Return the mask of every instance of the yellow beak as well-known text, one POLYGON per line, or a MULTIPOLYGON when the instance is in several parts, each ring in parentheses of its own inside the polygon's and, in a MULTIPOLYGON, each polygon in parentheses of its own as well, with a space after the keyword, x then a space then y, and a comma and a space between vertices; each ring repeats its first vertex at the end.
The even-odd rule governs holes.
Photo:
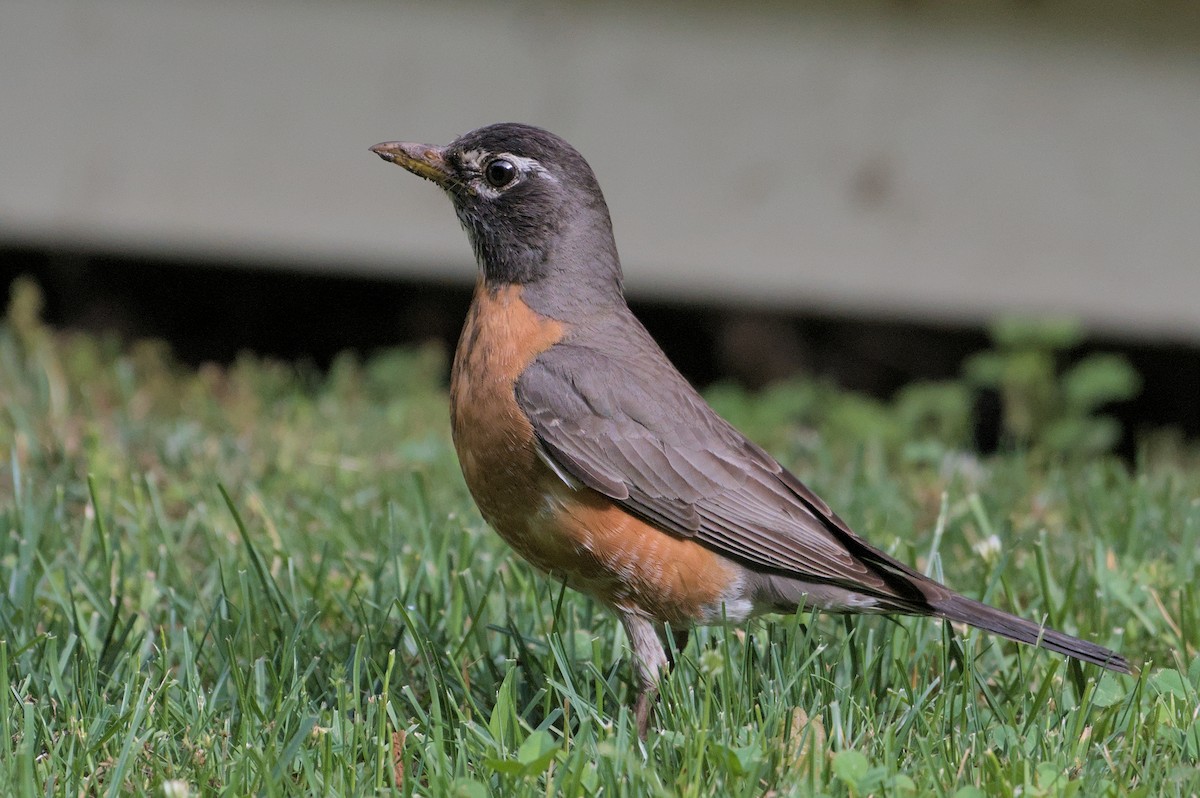
POLYGON ((451 179, 450 171, 443 157, 444 149, 433 145, 402 142, 383 142, 369 149, 385 160, 394 163, 419 176, 435 183, 444 188, 448 185, 451 179))

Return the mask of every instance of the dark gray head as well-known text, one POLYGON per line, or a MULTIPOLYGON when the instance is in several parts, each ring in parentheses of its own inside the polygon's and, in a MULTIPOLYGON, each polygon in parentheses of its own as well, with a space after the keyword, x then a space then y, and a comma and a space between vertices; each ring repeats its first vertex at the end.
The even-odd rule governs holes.
POLYGON ((474 248, 484 278, 489 286, 520 284, 558 297, 560 304, 570 296, 572 305, 622 301, 620 268, 607 207, 593 172, 582 156, 564 140, 544 130, 523 124, 500 123, 469 132, 444 147, 391 141, 370 148, 380 156, 438 184, 447 192, 474 248))

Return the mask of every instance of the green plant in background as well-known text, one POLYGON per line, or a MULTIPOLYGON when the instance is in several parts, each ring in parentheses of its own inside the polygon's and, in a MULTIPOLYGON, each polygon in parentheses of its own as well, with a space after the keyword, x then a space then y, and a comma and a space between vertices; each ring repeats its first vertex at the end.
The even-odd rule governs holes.
POLYGON ((1120 424, 1114 417, 1096 414, 1104 405, 1133 398, 1140 392, 1141 378, 1123 356, 1105 353, 1091 354, 1060 371, 1061 357, 1083 340, 1083 327, 1074 320, 1035 320, 1013 317, 994 322, 990 334, 995 348, 972 356, 964 365, 964 377, 973 387, 995 389, 1001 397, 1003 430, 1009 442, 1020 447, 1039 447, 1053 453, 1084 456, 1110 451, 1122 435, 1120 424))
POLYGON ((912 462, 939 462, 948 452, 968 450, 972 447, 973 400, 982 389, 995 390, 1001 398, 1003 439, 1011 446, 1064 456, 1088 456, 1111 451, 1123 432, 1117 419, 1100 412, 1106 405, 1134 398, 1140 390, 1142 379, 1123 356, 1107 353, 1091 354, 1064 368, 1068 353, 1084 339, 1082 324, 1072 320, 1034 320, 1014 317, 999 320, 991 326, 992 348, 969 357, 963 364, 960 378, 937 381, 915 381, 901 388, 889 402, 839 389, 829 383, 804 379, 787 380, 753 394, 729 383, 712 387, 705 393, 720 413, 742 417, 746 432, 757 440, 788 450, 787 430, 805 427, 822 431, 825 445, 880 445, 912 462))

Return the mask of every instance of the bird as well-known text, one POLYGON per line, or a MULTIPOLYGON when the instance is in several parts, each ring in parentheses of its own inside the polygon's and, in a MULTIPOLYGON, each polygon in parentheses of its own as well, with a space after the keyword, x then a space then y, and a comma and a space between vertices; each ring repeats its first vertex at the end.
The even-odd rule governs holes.
POLYGON ((670 665, 670 635, 681 649, 694 625, 739 623, 759 614, 813 610, 842 614, 875 613, 930 616, 961 623, 1121 673, 1132 673, 1127 659, 1109 648, 1065 634, 961 595, 861 538, 793 473, 717 414, 672 363, 628 307, 608 206, 591 166, 573 146, 545 129, 518 123, 498 123, 472 130, 444 146, 394 141, 369 148, 380 157, 438 185, 448 196, 474 251, 479 274, 450 372, 450 413, 453 442, 467 487, 485 520, 506 543, 533 566, 611 608, 627 633, 636 681, 634 712, 638 733, 645 740, 661 677, 670 665))

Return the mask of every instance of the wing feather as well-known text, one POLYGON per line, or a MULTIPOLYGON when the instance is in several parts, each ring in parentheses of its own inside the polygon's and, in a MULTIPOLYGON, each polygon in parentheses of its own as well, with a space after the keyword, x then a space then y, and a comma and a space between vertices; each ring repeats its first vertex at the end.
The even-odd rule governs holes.
POLYGON ((766 453, 722 420, 670 365, 639 325, 617 354, 599 352, 589 347, 563 343, 542 354, 516 381, 516 398, 530 419, 545 455, 574 479, 616 501, 631 512, 670 533, 694 539, 751 567, 807 580, 841 584, 887 596, 906 592, 876 566, 895 563, 854 535, 816 495, 766 453))

